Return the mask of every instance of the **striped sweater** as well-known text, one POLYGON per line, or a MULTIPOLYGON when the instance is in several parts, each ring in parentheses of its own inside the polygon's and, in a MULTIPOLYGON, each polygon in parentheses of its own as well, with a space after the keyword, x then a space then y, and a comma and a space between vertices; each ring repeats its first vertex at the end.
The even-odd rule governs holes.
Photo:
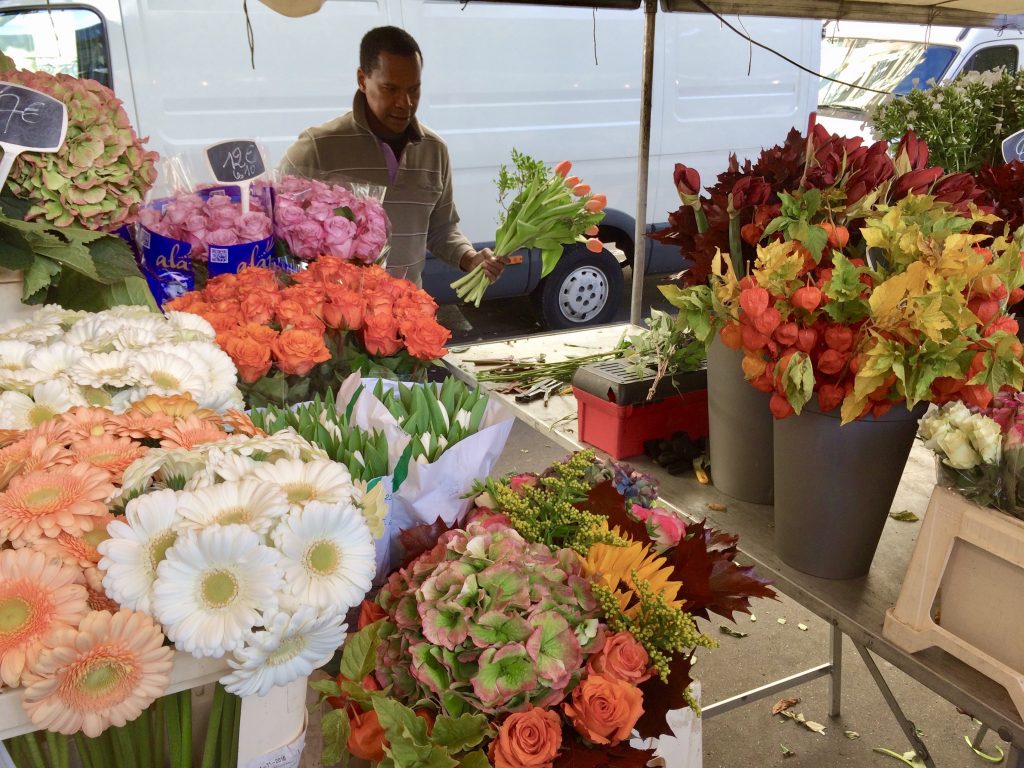
POLYGON ((398 171, 394 182, 390 182, 387 162, 380 141, 371 131, 366 116, 367 104, 363 92, 356 91, 352 111, 320 126, 307 129, 287 151, 279 168, 311 176, 330 175, 387 187, 384 204, 391 226, 390 250, 387 256, 387 269, 392 274, 420 284, 427 250, 457 268, 462 257, 474 248, 458 228, 459 219, 453 200, 450 161, 446 144, 438 135, 413 119, 409 132, 409 140, 400 156, 398 171))

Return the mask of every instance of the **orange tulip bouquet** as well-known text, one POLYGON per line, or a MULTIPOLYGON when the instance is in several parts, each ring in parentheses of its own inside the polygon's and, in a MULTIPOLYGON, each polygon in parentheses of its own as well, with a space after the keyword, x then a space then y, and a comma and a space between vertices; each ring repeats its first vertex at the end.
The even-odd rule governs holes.
POLYGON ((351 755, 387 766, 452 765, 547 768, 577 765, 645 766, 651 757, 650 742, 631 742, 631 737, 661 737, 655 757, 679 747, 666 722, 667 711, 697 705, 689 692, 691 654, 696 647, 713 647, 716 642, 698 630, 695 619, 714 612, 731 619, 734 611, 749 612, 749 598, 775 596, 768 584, 734 562, 736 539, 656 508, 654 482, 621 464, 596 462, 592 452, 579 452, 542 473, 479 484, 475 508, 460 527, 448 530, 442 521, 403 534, 408 557, 371 602, 363 602, 357 631, 343 646, 339 676, 313 684, 333 708, 324 716, 325 763, 351 755))
POLYGON ((450 332, 436 321, 436 302, 425 292, 404 279, 394 278, 377 265, 361 266, 333 256, 322 256, 304 270, 290 275, 263 268, 248 268, 237 274, 221 275, 211 280, 203 291, 189 292, 165 306, 169 309, 190 312, 206 318, 217 332, 217 342, 238 367, 241 388, 250 407, 298 402, 333 389, 352 371, 383 378, 416 379, 424 376, 429 363, 443 356, 450 332))

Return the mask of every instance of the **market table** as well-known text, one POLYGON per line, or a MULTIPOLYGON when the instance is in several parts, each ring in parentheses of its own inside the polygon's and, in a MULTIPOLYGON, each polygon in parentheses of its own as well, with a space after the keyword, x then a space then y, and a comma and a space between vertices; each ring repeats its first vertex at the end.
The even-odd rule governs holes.
MULTIPOLYGON (((935 766, 911 721, 905 716, 870 654, 879 656, 991 729, 1011 745, 1005 764, 1011 768, 1024 768, 1024 722, 1012 703, 1006 689, 937 647, 910 655, 881 636, 885 610, 895 604, 913 548, 917 527, 888 521, 869 574, 856 580, 829 580, 806 575, 782 563, 774 552, 772 507, 741 502, 721 494, 713 486, 700 484, 693 476, 672 476, 642 455, 626 460, 635 468, 658 478, 662 504, 692 519, 708 518, 709 524, 739 535, 740 553, 782 592, 831 624, 830 661, 781 680, 704 707, 706 718, 818 677, 831 676, 831 715, 838 715, 841 689, 841 652, 843 635, 854 644, 909 741, 928 766, 935 766)), ((453 349, 444 361, 455 377, 476 384, 476 374, 491 367, 479 363, 507 358, 561 360, 611 349, 624 335, 640 331, 634 326, 623 324, 590 329, 538 335, 453 349)), ((571 394, 554 395, 546 400, 518 404, 511 395, 497 394, 519 419, 573 451, 586 446, 577 437, 576 400, 571 394)), ((933 454, 915 443, 894 503, 895 509, 907 509, 923 517, 934 482, 933 454)))

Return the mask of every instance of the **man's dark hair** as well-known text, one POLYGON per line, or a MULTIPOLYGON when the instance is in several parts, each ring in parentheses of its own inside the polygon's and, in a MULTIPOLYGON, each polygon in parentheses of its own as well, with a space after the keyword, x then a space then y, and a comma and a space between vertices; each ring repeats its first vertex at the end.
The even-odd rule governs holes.
POLYGON ((409 33, 402 29, 394 26, 383 26, 372 29, 363 36, 360 46, 360 67, 364 73, 369 74, 378 66, 380 55, 383 52, 394 55, 407 56, 418 56, 421 64, 423 60, 422 53, 416 41, 409 33))

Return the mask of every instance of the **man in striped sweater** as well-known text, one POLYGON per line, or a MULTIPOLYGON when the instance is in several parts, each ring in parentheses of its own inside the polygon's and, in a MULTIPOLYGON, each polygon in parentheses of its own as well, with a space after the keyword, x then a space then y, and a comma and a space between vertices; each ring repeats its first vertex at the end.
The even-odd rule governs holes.
POLYGON ((459 217, 453 201, 451 164, 446 144, 438 135, 418 122, 415 116, 420 97, 422 54, 416 41, 402 29, 388 26, 372 29, 362 38, 356 91, 352 111, 323 125, 305 130, 288 150, 280 166, 299 172, 339 174, 354 180, 387 187, 384 205, 390 220, 391 236, 387 264, 388 272, 420 284, 427 250, 452 265, 469 272, 479 263, 492 280, 499 276, 504 266, 489 249, 476 250, 458 228, 459 217))

